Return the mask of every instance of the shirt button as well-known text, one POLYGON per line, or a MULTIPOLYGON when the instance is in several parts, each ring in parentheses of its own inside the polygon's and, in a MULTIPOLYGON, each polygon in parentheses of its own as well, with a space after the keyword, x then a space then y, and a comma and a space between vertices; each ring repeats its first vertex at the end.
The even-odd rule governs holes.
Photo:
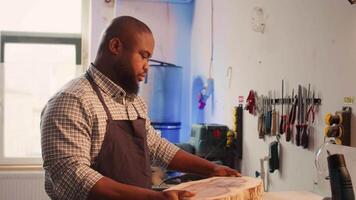
POLYGON ((120 96, 124 96, 124 92, 120 92, 119 94, 120 96))

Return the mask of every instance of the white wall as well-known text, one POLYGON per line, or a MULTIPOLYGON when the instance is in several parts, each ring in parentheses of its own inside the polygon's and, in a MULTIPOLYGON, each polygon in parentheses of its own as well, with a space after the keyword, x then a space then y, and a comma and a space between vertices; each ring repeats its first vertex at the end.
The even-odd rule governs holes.
MULTIPOLYGON (((215 96, 209 100, 203 115, 207 122, 217 122, 232 125, 232 107, 238 103, 238 96, 242 95, 246 98, 250 89, 254 89, 260 94, 266 94, 270 90, 276 90, 280 96, 281 80, 285 80, 287 92, 291 95, 291 88, 297 88, 298 83, 306 86, 309 82, 323 102, 320 107, 310 149, 304 150, 290 143, 286 143, 284 135, 282 139, 281 172, 277 172, 271 175, 271 190, 313 190, 315 177, 314 156, 316 149, 322 144, 323 138, 324 116, 326 112, 333 112, 342 108, 344 96, 356 96, 356 47, 356 6, 352 6, 345 0, 271 0, 267 1, 257 0, 220 0, 215 2, 214 15, 215 52, 213 76, 215 80, 215 96), (266 16, 266 28, 264 34, 254 32, 251 27, 252 12, 255 6, 263 8, 266 16), (228 65, 233 68, 231 89, 228 86, 228 80, 226 76, 228 65)), ((196 0, 193 19, 191 59, 192 73, 192 83, 196 77, 203 75, 207 78, 210 55, 210 1, 202 0, 196 0)), ((244 112, 244 147, 242 173, 254 177, 254 172, 259 169, 259 158, 268 155, 268 145, 274 138, 269 138, 265 141, 258 139, 257 126, 257 118, 244 112)), ((356 136, 351 143, 356 146, 356 136)), ((352 125, 356 125, 354 115, 352 125)), ((356 134, 353 128, 352 135, 356 134)), ((356 107, 352 105, 354 112, 356 107)))

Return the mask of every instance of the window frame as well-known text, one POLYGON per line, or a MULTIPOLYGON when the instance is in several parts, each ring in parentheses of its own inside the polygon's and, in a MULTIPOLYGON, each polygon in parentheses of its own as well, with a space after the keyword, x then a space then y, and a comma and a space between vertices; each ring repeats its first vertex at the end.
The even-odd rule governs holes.
POLYGON ((4 49, 6 43, 19 43, 42 44, 71 44, 75 46, 76 52, 76 65, 81 65, 82 45, 81 34, 62 33, 51 33, 31 32, 27 32, 7 31, 0 31, 0 63, 4 63, 4 49))
POLYGON ((0 31, 0 165, 4 166, 7 165, 37 165, 42 164, 42 158, 40 157, 31 158, 21 157, 6 158, 4 154, 5 141, 4 140, 4 109, 4 82, 5 78, 4 76, 5 48, 5 44, 12 43, 42 44, 52 44, 59 45, 64 44, 75 45, 76 65, 82 65, 82 34, 62 33, 51 33, 29 32, 5 31, 0 31))

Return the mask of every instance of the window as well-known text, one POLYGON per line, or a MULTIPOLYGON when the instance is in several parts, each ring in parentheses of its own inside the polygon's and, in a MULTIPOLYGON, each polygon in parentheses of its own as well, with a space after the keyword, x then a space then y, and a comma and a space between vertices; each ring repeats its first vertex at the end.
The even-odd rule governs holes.
POLYGON ((40 114, 44 106, 50 97, 67 82, 75 77, 83 71, 81 64, 81 0, 34 0, 30 1, 24 0, 17 1, 7 0, 0 0, 0 107, 0 164, 41 164, 40 129, 40 114))

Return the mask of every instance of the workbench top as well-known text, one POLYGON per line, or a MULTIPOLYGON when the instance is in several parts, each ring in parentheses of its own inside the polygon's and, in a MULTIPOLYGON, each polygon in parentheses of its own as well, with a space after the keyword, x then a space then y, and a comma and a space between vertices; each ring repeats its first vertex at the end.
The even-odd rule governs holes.
POLYGON ((263 200, 321 200, 324 198, 314 193, 313 193, 305 191, 285 191, 283 192, 267 192, 263 194, 263 200))

